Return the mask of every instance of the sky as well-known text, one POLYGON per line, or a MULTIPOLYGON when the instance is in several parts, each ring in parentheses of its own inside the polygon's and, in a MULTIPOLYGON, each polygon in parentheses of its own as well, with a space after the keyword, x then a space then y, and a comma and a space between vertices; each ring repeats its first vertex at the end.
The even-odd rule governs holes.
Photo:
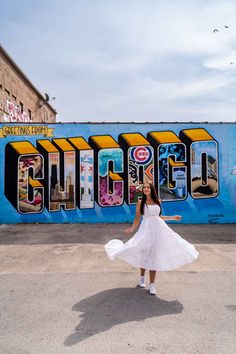
POLYGON ((103 121, 164 122, 190 122, 221 121, 226 122, 235 121, 236 79, 236 1, 170 0, 161 1, 155 0, 88 0, 84 1, 80 0, 0 0, 0 42, 16 63, 29 78, 39 91, 57 97, 51 103, 58 113, 57 120, 63 122, 103 121))

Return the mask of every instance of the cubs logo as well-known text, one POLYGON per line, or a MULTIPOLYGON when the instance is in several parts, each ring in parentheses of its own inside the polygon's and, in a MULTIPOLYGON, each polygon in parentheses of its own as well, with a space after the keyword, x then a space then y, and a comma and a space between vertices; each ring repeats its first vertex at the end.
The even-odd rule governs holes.
POLYGON ((133 148, 132 147, 130 155, 132 160, 135 160, 136 163, 142 165, 147 164, 151 161, 152 157, 152 151, 150 147, 146 146, 141 146, 133 148))

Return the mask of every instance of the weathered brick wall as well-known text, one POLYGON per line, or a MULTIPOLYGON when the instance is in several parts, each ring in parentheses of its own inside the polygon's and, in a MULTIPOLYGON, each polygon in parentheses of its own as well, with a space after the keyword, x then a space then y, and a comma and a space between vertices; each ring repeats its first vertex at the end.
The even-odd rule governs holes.
POLYGON ((26 121, 31 122, 44 122, 51 123, 56 122, 56 114, 42 97, 34 90, 14 67, 0 51, 0 122, 22 122, 26 121), (21 102, 23 105, 23 113, 22 111, 21 102), (30 111, 31 113, 31 120, 30 117, 30 111))

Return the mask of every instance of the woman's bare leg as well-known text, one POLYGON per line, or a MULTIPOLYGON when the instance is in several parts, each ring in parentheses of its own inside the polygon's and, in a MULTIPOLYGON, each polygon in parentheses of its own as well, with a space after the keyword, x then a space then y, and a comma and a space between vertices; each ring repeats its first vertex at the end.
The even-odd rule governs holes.
POLYGON ((145 274, 145 269, 144 268, 140 268, 140 276, 144 276, 145 274))
POLYGON ((150 279, 150 284, 155 282, 156 272, 155 270, 151 270, 149 271, 150 279))

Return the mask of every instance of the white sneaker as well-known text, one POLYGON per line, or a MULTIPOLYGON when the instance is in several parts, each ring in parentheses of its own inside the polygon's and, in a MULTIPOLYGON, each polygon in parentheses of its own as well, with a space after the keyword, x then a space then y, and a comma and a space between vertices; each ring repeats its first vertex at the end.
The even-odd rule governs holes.
POLYGON ((149 294, 152 295, 156 295, 156 289, 154 283, 151 283, 149 289, 149 294))
POLYGON ((141 276, 140 279, 139 284, 138 284, 140 288, 145 288, 146 286, 144 278, 144 276, 141 276))

